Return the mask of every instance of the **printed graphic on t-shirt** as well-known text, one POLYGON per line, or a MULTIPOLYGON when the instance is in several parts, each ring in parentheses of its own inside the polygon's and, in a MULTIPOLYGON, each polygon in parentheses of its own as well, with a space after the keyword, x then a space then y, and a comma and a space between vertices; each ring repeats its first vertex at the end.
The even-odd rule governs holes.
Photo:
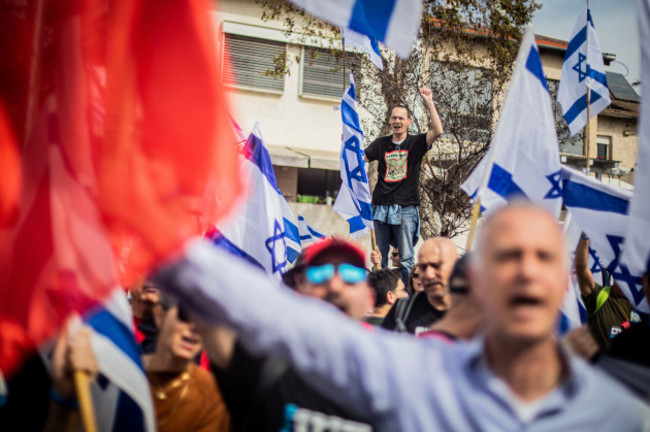
POLYGON ((408 150, 396 150, 394 151, 385 153, 386 171, 384 180, 387 182, 397 182, 407 178, 407 172, 408 150))

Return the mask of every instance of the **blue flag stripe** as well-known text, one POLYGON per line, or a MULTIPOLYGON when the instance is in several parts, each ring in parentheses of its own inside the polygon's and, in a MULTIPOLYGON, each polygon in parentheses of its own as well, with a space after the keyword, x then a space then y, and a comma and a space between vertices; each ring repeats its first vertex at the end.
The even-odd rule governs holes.
POLYGON ((544 75, 540 56, 538 51, 533 47, 530 51, 526 64, 526 68, 539 80, 546 91, 549 92, 545 76, 544 75))
POLYGON ((343 99, 341 107, 342 111, 343 123, 350 127, 361 134, 363 134, 360 127, 360 123, 358 113, 343 99))
POLYGON ((586 42, 587 36, 587 26, 585 25, 575 37, 569 42, 565 56, 565 58, 569 58, 586 42))
POLYGON ((356 0, 349 25, 349 28, 377 39, 381 40, 385 40, 389 22, 395 6, 396 0, 356 0))
POLYGON ((121 321, 116 318, 107 310, 102 308, 97 310, 93 310, 92 315, 86 316, 86 321, 97 333, 101 334, 109 339, 137 365, 142 369, 140 351, 132 333, 131 329, 126 327, 121 321))
POLYGON ((276 181, 272 163, 270 156, 260 138, 253 134, 249 134, 248 144, 253 150, 250 159, 259 169, 273 187, 275 189, 280 192, 276 181))
POLYGON ((522 189, 513 181, 511 173, 504 169, 496 163, 493 163, 493 166, 488 183, 488 188, 492 190, 499 195, 505 198, 511 197, 515 195, 519 195, 526 198, 526 195, 522 189))
POLYGON ((565 180, 563 188, 564 202, 566 207, 582 208, 601 211, 617 213, 625 215, 627 214, 629 203, 627 200, 607 194, 605 192, 597 190, 591 187, 569 180, 565 180))

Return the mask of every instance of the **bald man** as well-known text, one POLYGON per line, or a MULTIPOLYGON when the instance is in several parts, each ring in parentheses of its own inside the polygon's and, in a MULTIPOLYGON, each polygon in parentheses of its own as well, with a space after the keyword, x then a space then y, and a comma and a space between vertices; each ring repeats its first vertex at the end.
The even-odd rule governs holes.
MULTIPOLYGON (((168 290, 183 298, 202 319, 227 324, 237 331, 248 348, 259 353, 280 352, 325 395, 335 398, 351 412, 371 418, 373 431, 568 431, 576 432, 613 431, 621 432, 650 431, 650 408, 606 375, 562 350, 554 332, 568 277, 568 258, 561 231, 553 216, 543 209, 526 204, 517 204, 498 210, 484 222, 470 272, 470 283, 485 310, 485 333, 467 343, 449 344, 433 339, 413 339, 383 331, 369 332, 333 308, 286 290, 271 289, 269 277, 206 242, 190 245, 185 259, 166 269, 158 279, 168 290)), ((322 425, 322 418, 313 418, 313 425, 322 425)))
POLYGON ((386 316, 381 326, 386 329, 415 334, 428 330, 430 326, 443 317, 451 305, 451 300, 448 283, 451 272, 458 257, 455 245, 450 239, 442 237, 434 237, 424 242, 418 254, 418 260, 416 265, 424 291, 417 293, 410 298, 401 300, 394 305, 386 316))

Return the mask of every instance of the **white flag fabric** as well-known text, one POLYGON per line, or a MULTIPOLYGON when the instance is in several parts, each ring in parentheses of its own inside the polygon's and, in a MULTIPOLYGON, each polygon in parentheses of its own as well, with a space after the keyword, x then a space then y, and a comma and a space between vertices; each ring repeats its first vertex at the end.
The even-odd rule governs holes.
POLYGON ((363 149, 363 133, 361 129, 357 107, 354 79, 350 73, 350 85, 344 94, 341 104, 341 109, 343 124, 343 140, 341 148, 341 174, 342 184, 333 207, 350 225, 350 234, 353 238, 357 238, 367 233, 373 227, 371 198, 365 164, 365 157, 363 149))
POLYGON ((298 226, 300 238, 300 242, 301 246, 305 246, 310 243, 320 240, 325 239, 327 236, 319 232, 309 225, 305 218, 300 214, 298 214, 298 226))
POLYGON ((638 4, 640 40, 645 42, 641 43, 642 57, 642 73, 641 110, 639 122, 639 148, 634 182, 635 186, 634 195, 630 204, 630 215, 626 233, 626 246, 624 250, 622 259, 633 274, 642 274, 650 271, 650 44, 650 0, 640 0, 638 4))
POLYGON ((587 88, 591 88, 590 99, 590 117, 594 117, 611 103, 606 77, 602 54, 590 11, 586 9, 578 18, 574 28, 566 51, 558 93, 558 100, 562 107, 563 115, 569 127, 572 136, 584 128, 587 122, 587 88))
POLYGON ((480 197, 482 209, 489 211, 505 204, 512 198, 525 198, 545 206, 557 216, 561 208, 561 178, 559 152, 555 124, 555 119, 538 49, 535 43, 533 28, 529 26, 522 40, 510 85, 489 151, 461 187, 472 198, 480 197))
POLYGON ((401 58, 409 58, 420 24, 423 0, 331 0, 327 1, 319 0, 292 0, 290 1, 307 12, 342 28, 348 28, 371 38, 382 42, 389 48, 393 49, 401 58))
POLYGON ((367 36, 349 29, 341 28, 341 34, 346 46, 351 46, 360 49, 368 55, 372 63, 376 65, 381 70, 383 70, 383 61, 381 57, 378 41, 367 36))
POLYGON ((564 204, 580 227, 590 237, 590 247, 594 249, 600 259, 600 263, 609 273, 635 308, 642 312, 650 313, 650 308, 643 292, 640 278, 642 274, 633 272, 621 262, 621 255, 624 248, 625 232, 630 220, 628 216, 630 193, 626 191, 606 185, 599 181, 574 170, 562 167, 564 204))
POLYGON ((258 124, 255 124, 246 144, 246 158, 242 163, 248 175, 250 191, 236 215, 229 221, 218 225, 212 239, 215 244, 233 253, 246 259, 279 279, 287 268, 289 262, 293 262, 301 251, 299 231, 295 218, 284 197, 278 188, 270 156, 264 145, 258 124))

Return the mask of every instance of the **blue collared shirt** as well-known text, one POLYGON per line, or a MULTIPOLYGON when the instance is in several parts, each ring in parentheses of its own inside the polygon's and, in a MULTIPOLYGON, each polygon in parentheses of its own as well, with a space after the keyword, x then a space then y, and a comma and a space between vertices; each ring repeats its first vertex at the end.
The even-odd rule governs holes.
POLYGON ((192 313, 209 322, 226 325, 236 331, 242 343, 254 355, 281 355, 287 358, 315 389, 356 413, 374 418, 375 431, 496 431, 500 432, 517 431, 543 432, 572 431, 584 432, 607 431, 627 432, 650 431, 650 408, 609 377, 577 358, 562 354, 568 368, 563 383, 540 402, 531 419, 524 419, 502 381, 491 373, 484 359, 484 342, 481 337, 466 343, 448 344, 434 339, 419 339, 378 329, 370 332, 332 306, 276 286, 267 275, 205 241, 190 244, 183 259, 161 271, 155 279, 165 290, 191 309, 192 313))

